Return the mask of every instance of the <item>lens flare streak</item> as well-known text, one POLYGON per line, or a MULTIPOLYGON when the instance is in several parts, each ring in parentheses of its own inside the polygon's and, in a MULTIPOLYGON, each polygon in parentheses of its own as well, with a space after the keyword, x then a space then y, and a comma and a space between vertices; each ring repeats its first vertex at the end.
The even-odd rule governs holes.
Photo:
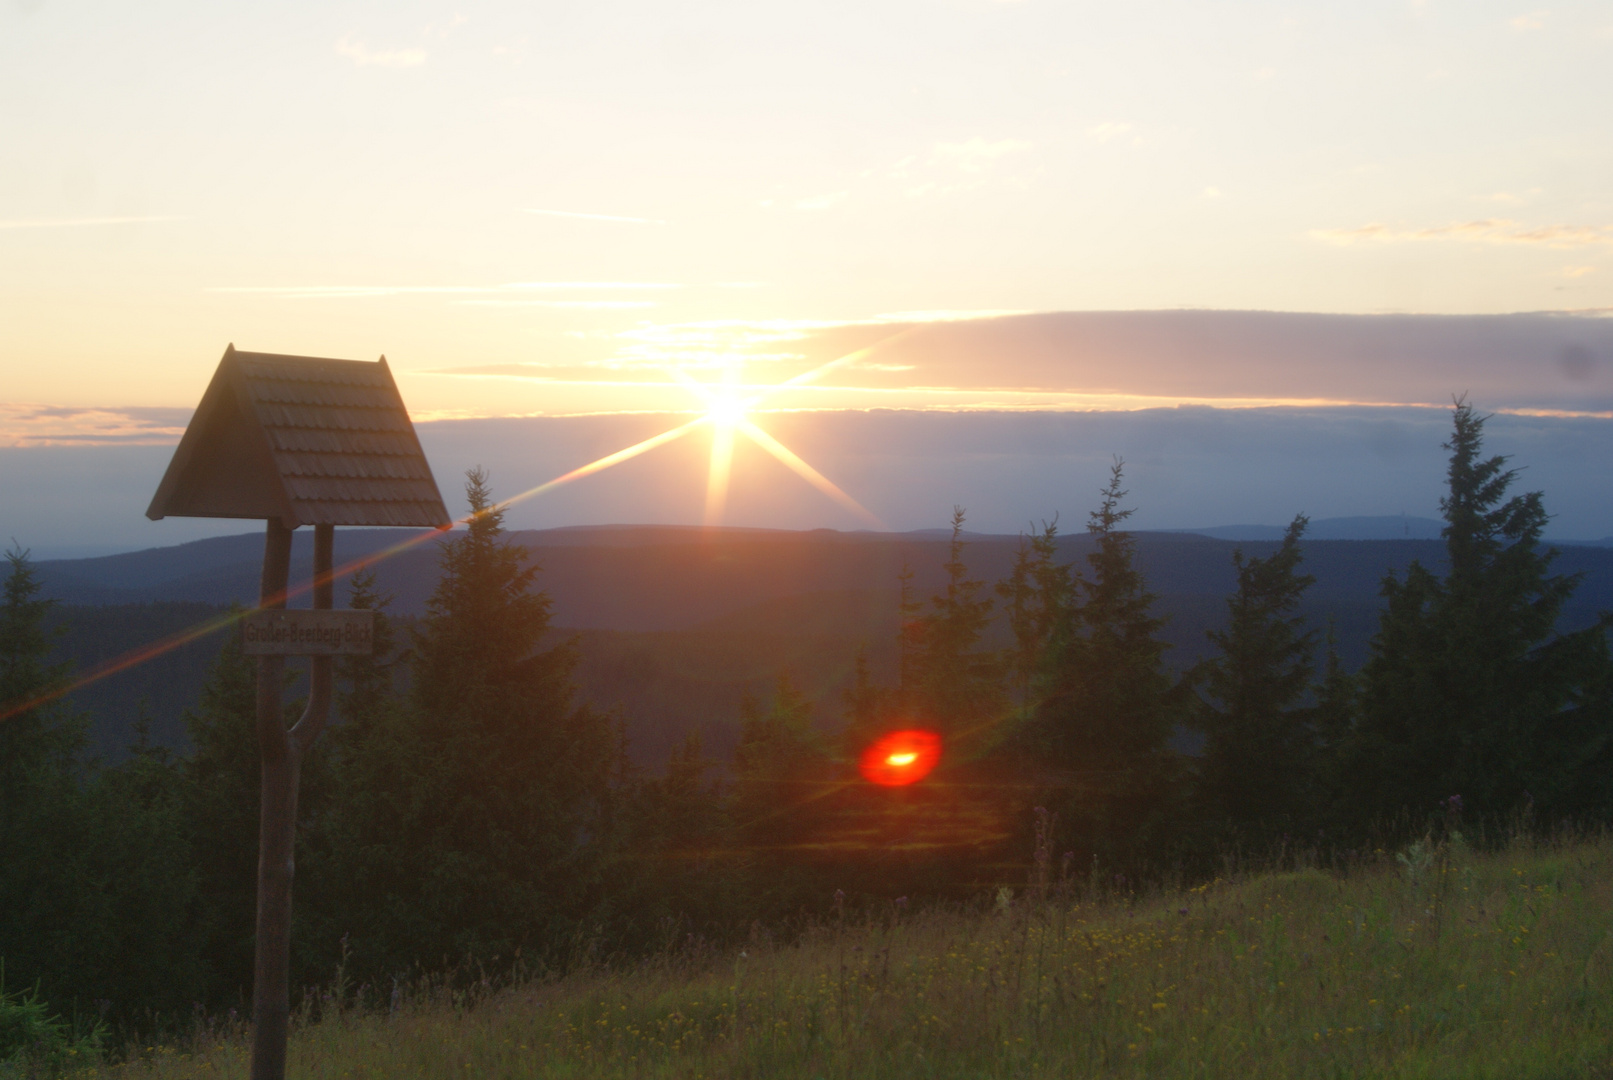
MULTIPOLYGON (((768 389, 752 399, 739 398, 731 381, 724 396, 679 371, 673 371, 679 382, 695 390, 708 401, 710 412, 496 503, 490 510, 502 510, 572 482, 600 472, 686 435, 709 423, 715 430, 707 493, 705 521, 713 525, 721 518, 731 472, 733 431, 739 431, 829 497, 875 527, 884 527, 878 518, 789 449, 745 417, 744 412, 768 392, 808 382, 835 367, 852 362, 873 350, 912 331, 911 327, 871 346, 845 355, 768 389)), ((0 722, 12 719, 87 686, 232 625, 248 612, 244 610, 220 616, 108 660, 69 683, 20 700, 0 704, 0 722)), ((328 578, 332 581, 380 562, 448 532, 451 526, 418 534, 382 550, 335 567, 328 578)), ((311 580, 288 589, 264 606, 277 606, 314 588, 311 580)), ((469 515, 454 524, 468 524, 476 515, 469 515)))
POLYGON ((742 420, 734 426, 763 449, 826 495, 878 530, 885 526, 879 518, 768 433, 748 420, 742 420))

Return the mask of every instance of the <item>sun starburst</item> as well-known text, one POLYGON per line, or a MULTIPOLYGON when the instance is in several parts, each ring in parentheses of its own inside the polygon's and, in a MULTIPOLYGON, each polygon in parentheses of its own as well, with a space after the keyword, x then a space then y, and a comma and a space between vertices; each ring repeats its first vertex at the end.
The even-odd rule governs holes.
MULTIPOLYGON (((741 384, 740 360, 735 358, 725 369, 721 383, 703 384, 680 370, 672 374, 707 403, 705 414, 511 496, 482 512, 499 511, 610 468, 707 427, 714 431, 704 514, 708 526, 722 520, 730 478, 735 434, 741 434, 823 493, 875 528, 886 528, 878 517, 753 421, 748 412, 768 395, 812 382, 835 368, 854 363, 874 350, 914 331, 911 327, 873 345, 849 353, 779 383, 760 386, 741 384)), ((138 665, 227 626, 246 614, 245 608, 203 622, 168 637, 111 658, 71 682, 22 699, 0 703, 0 722, 19 716, 82 687, 138 665)), ((381 551, 348 562, 330 571, 332 581, 387 559, 442 535, 449 527, 420 532, 381 551)), ((313 581, 287 588, 283 600, 312 590, 313 581)), ((476 515, 469 515, 457 524, 466 524, 476 515)))

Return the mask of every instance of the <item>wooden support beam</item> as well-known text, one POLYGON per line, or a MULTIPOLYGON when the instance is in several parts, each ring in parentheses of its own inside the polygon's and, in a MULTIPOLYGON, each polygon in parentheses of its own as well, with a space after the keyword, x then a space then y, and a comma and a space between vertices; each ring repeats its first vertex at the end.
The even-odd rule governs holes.
MULTIPOLYGON (((311 660, 310 697, 301 719, 288 731, 282 711, 283 656, 259 657, 256 719, 261 759, 260 840, 254 979, 251 1080, 284 1080, 289 1022, 289 954, 294 873, 294 853, 301 759, 328 721, 332 687, 332 658, 322 655, 311 660)), ((260 607, 283 609, 288 578, 292 530, 276 519, 268 521, 260 607)), ((316 609, 331 609, 333 596, 333 525, 315 526, 314 599, 316 609)))

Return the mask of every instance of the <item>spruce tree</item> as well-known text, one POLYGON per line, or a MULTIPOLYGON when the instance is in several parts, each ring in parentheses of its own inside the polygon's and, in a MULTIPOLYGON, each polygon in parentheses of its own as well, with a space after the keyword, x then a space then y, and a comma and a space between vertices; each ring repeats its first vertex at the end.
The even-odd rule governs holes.
POLYGON ((723 784, 707 776, 714 764, 706 759, 698 732, 690 732, 668 761, 661 776, 640 783, 627 861, 633 872, 625 876, 630 884, 618 906, 624 916, 641 927, 665 925, 666 920, 687 921, 703 926, 732 917, 734 896, 740 884, 733 849, 733 828, 723 784))
POLYGON ((412 717, 398 762, 398 782, 406 795, 388 853, 405 894, 390 898, 389 940, 382 951, 400 960, 511 956, 517 947, 540 950, 554 947, 592 902, 607 847, 617 836, 611 818, 611 783, 621 764, 621 744, 615 723, 573 700, 574 641, 549 644, 551 600, 534 586, 539 569, 525 550, 504 538, 503 511, 494 501, 484 471, 468 472, 466 494, 472 513, 465 533, 441 544, 441 578, 413 635, 412 717))
POLYGON ((765 710, 749 696, 742 702, 740 739, 735 751, 730 810, 740 848, 749 914, 780 915, 810 903, 821 884, 816 863, 845 808, 837 796, 847 790, 842 768, 833 760, 824 741, 811 722, 811 703, 786 674, 780 674, 771 702, 765 710))
POLYGON ((1162 620, 1150 613, 1154 599, 1135 563, 1135 539, 1121 527, 1133 510, 1121 508, 1123 463, 1117 459, 1087 528, 1094 544, 1055 625, 1036 713, 1022 743, 1056 789, 1048 794, 1078 843, 1092 853, 1123 860, 1144 856, 1164 842, 1164 828, 1172 818, 1180 791, 1180 762, 1167 743, 1183 713, 1177 684, 1163 666, 1162 620))
POLYGON ((0 598, 0 713, 5 716, 0 722, 0 821, 42 788, 63 783, 84 743, 84 719, 70 711, 53 693, 65 686, 70 676, 68 665, 50 662, 54 639, 45 622, 56 602, 43 598, 43 585, 25 550, 15 546, 4 554, 8 568, 0 598))
POLYGON ((374 570, 362 570, 350 578, 348 608, 373 612, 372 653, 340 657, 336 666, 335 723, 320 742, 327 799, 306 840, 299 840, 299 943, 308 962, 330 968, 346 948, 349 973, 355 977, 383 976, 403 960, 389 952, 397 906, 412 892, 407 863, 399 860, 393 839, 399 822, 407 820, 419 796, 411 753, 414 746, 411 714, 394 684, 402 662, 398 629, 386 611, 393 598, 378 591, 374 570))
POLYGON ((1070 602, 1071 567, 1057 563, 1057 516, 1052 522, 1044 522, 1041 531, 1021 540, 1009 578, 997 584, 996 591, 1004 600, 1004 615, 1013 640, 1005 658, 1006 671, 1010 678, 1013 698, 1023 717, 1029 714, 1034 700, 1033 694, 1057 626, 1070 602))
MULTIPOLYGON (((257 665, 242 652, 240 632, 231 629, 202 689, 197 708, 183 717, 193 749, 182 765, 183 809, 199 893, 206 901, 199 920, 202 958, 212 1000, 238 1003, 251 997, 260 786, 260 767, 255 723, 257 665)), ((299 818, 306 818, 306 803, 299 805, 299 818)))
POLYGON ((1290 523, 1279 548, 1269 556, 1245 558, 1241 549, 1233 554, 1238 586, 1228 601, 1227 627, 1207 633, 1219 653, 1199 666, 1194 676, 1204 695, 1198 714, 1206 740, 1200 763, 1199 795, 1204 813, 1246 836, 1278 827, 1292 828, 1306 818, 1316 795, 1317 751, 1314 656, 1317 635, 1297 612, 1300 600, 1315 578, 1298 572, 1302 557, 1300 543, 1308 520, 1301 514, 1290 523))
POLYGON ((748 696, 742 701, 740 735, 734 758, 733 814, 743 842, 753 849, 778 849, 807 840, 821 823, 812 804, 822 799, 824 785, 831 780, 826 770, 831 756, 824 741, 811 722, 812 702, 796 687, 787 673, 779 675, 771 702, 765 710, 748 696))
POLYGON ((50 662, 53 640, 45 622, 53 604, 42 596, 43 586, 25 551, 15 547, 4 555, 9 566, 0 597, 0 803, 0 957, 5 957, 11 986, 28 985, 43 978, 46 997, 58 1001, 87 979, 86 959, 72 937, 86 928, 74 925, 87 894, 96 884, 84 854, 91 824, 77 778, 77 757, 85 745, 83 718, 70 711, 56 696, 67 685, 68 667, 50 662))
POLYGON ((49 659, 54 641, 46 622, 53 604, 41 596, 43 586, 23 550, 13 549, 0 603, 0 716, 0 763, 0 954, 10 986, 40 985, 45 997, 63 1007, 75 1002, 103 1001, 106 1016, 127 1029, 135 1017, 171 1019, 201 995, 194 889, 179 804, 178 778, 164 754, 142 743, 128 762, 109 771, 83 758, 85 719, 60 700, 71 673, 49 659))
POLYGON ((963 557, 966 543, 961 535, 965 518, 962 508, 954 507, 944 589, 931 599, 930 610, 918 617, 917 654, 914 659, 913 726, 932 728, 947 737, 978 745, 992 737, 1005 712, 1001 663, 996 653, 981 644, 990 623, 994 600, 982 594, 983 582, 971 579, 963 557))
POLYGON ((1361 719, 1353 746, 1351 779, 1364 814, 1431 810, 1453 794, 1478 811, 1501 815, 1527 801, 1551 815, 1606 812, 1612 680, 1606 633, 1613 619, 1606 615, 1595 625, 1566 635, 1555 628, 1580 576, 1550 573, 1556 554, 1539 543, 1548 518, 1540 492, 1506 496, 1517 475, 1503 456, 1482 456, 1484 418, 1460 398, 1454 408, 1446 495, 1441 501, 1448 568, 1443 579, 1414 561, 1402 579, 1391 573, 1383 582, 1384 610, 1361 681, 1361 719))

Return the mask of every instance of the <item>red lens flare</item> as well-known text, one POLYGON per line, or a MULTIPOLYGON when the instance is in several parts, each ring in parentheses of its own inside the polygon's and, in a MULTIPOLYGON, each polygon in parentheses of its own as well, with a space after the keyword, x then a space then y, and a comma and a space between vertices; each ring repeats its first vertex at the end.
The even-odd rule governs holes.
POLYGON ((877 740, 864 751, 859 760, 859 767, 863 777, 872 783, 884 786, 905 786, 921 780, 931 772, 939 761, 941 750, 941 739, 936 733, 922 730, 905 730, 888 734, 877 740))

